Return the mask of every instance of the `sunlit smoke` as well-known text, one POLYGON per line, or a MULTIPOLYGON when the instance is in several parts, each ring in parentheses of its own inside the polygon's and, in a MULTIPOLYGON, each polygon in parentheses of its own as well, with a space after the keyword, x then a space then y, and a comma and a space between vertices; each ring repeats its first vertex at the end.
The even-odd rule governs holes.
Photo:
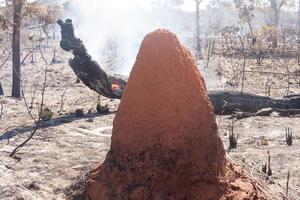
POLYGON ((75 26, 76 33, 84 42, 89 52, 95 60, 96 60, 103 66, 105 66, 107 62, 106 58, 103 54, 106 49, 107 40, 112 40, 117 41, 117 50, 118 57, 114 64, 115 73, 118 73, 128 75, 133 65, 142 40, 145 35, 150 32, 160 28, 168 29, 176 33, 183 43, 185 43, 182 29, 183 29, 182 19, 180 15, 181 11, 162 7, 152 3, 153 0, 125 0, 76 0, 72 9, 72 16, 75 26))

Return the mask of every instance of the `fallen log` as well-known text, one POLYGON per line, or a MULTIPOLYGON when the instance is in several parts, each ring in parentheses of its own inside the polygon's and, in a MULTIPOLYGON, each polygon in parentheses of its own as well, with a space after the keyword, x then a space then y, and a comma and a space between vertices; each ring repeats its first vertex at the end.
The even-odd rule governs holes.
MULTIPOLYGON (((287 96, 282 99, 273 99, 269 97, 265 97, 257 95, 247 93, 243 93, 231 91, 219 91, 215 92, 209 92, 209 95, 214 106, 215 112, 217 114, 226 115, 233 114, 238 112, 251 113, 254 115, 261 110, 266 108, 270 108, 275 110, 284 112, 284 110, 295 110, 300 109, 300 95, 295 95, 287 96)), ((292 111, 289 113, 298 113, 292 111)))
MULTIPOLYGON (((79 79, 88 87, 99 94, 112 99, 120 99, 125 88, 126 84, 126 78, 110 74, 103 69, 101 67, 97 62, 92 60, 91 56, 87 52, 86 48, 81 40, 75 37, 73 24, 71 19, 67 19, 64 23, 61 19, 57 22, 61 27, 62 38, 60 44, 61 48, 67 51, 73 51, 74 58, 69 61, 69 64, 79 79)), ((239 112, 243 112, 255 114, 261 110, 267 108, 276 109, 281 111, 290 115, 298 112, 291 112, 294 110, 300 109, 300 95, 296 95, 288 96, 282 99, 274 99, 267 97, 260 96, 252 94, 229 91, 213 91, 208 93, 213 104, 215 113, 221 115, 227 115, 239 112), (285 110, 290 110, 292 111, 283 111, 285 110)))
POLYGON ((290 116, 299 115, 300 113, 300 109, 276 109, 275 107, 274 111, 279 113, 280 116, 288 117, 290 116))

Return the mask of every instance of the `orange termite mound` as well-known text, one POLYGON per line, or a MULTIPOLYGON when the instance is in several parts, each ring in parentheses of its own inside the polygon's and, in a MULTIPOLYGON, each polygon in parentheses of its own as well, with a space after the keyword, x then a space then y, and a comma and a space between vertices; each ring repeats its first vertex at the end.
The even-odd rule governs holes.
POLYGON ((263 199, 256 190, 252 182, 240 171, 226 160, 225 152, 222 142, 218 136, 212 105, 208 97, 204 81, 196 66, 194 59, 187 49, 182 46, 175 35, 165 30, 158 30, 146 36, 142 43, 136 62, 131 73, 121 102, 114 123, 111 148, 104 163, 92 172, 87 188, 87 199, 92 200, 207 200, 230 199, 263 199))

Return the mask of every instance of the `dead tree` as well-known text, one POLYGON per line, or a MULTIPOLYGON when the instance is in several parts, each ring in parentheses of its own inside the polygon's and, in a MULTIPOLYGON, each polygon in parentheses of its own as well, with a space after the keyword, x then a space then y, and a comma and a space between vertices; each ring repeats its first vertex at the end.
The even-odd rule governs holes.
POLYGON ((13 62, 12 66, 13 70, 13 74, 12 93, 12 97, 20 98, 21 96, 21 73, 20 54, 20 39, 21 19, 21 14, 24 3, 24 1, 22 0, 13 0, 13 36, 12 40, 13 44, 12 43, 13 53, 13 62))
POLYGON ((195 0, 196 4, 196 55, 197 59, 201 59, 202 55, 201 57, 201 48, 200 31, 200 5, 202 1, 203 0, 195 0))

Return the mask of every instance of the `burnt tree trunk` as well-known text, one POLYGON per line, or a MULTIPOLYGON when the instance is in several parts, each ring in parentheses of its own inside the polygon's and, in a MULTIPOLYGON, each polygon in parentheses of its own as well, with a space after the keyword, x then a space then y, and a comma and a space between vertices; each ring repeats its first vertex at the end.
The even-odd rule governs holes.
MULTIPOLYGON (((102 69, 98 63, 92 60, 91 56, 89 56, 81 40, 76 38, 74 34, 74 28, 71 20, 66 20, 66 22, 59 20, 58 23, 62 28, 62 36, 61 47, 67 51, 73 51, 74 58, 70 60, 69 64, 77 76, 87 87, 101 95, 110 98, 120 99, 125 88, 126 82, 126 78, 122 78, 109 74, 102 69), (112 84, 120 86, 119 90, 113 90, 112 84)), ((256 113, 264 108, 268 108, 290 114, 297 113, 297 109, 300 109, 300 95, 293 95, 285 97, 282 99, 277 99, 239 92, 227 91, 219 91, 217 92, 209 92, 209 96, 214 106, 214 110, 216 114, 223 115, 231 114, 238 112, 256 113)))
POLYGON ((21 78, 20 49, 20 37, 21 19, 21 15, 23 4, 23 0, 13 0, 13 30, 12 47, 13 51, 12 56, 12 70, 13 74, 12 89, 12 97, 20 98, 21 96, 21 78))
POLYGON ((4 95, 3 86, 2 88, 1 80, 0 82, 0 96, 4 95))
POLYGON ((71 19, 67 19, 64 23, 61 19, 57 22, 61 27, 62 41, 61 39, 60 45, 64 50, 73 52, 74 58, 69 61, 69 64, 79 79, 88 87, 99 94, 109 98, 120 99, 122 95, 122 91, 124 90, 126 82, 122 79, 115 75, 112 75, 103 70, 97 62, 93 61, 90 55, 88 54, 86 49, 81 40, 75 37, 73 24, 71 19), (119 88, 116 90, 112 89, 115 83, 119 88))

